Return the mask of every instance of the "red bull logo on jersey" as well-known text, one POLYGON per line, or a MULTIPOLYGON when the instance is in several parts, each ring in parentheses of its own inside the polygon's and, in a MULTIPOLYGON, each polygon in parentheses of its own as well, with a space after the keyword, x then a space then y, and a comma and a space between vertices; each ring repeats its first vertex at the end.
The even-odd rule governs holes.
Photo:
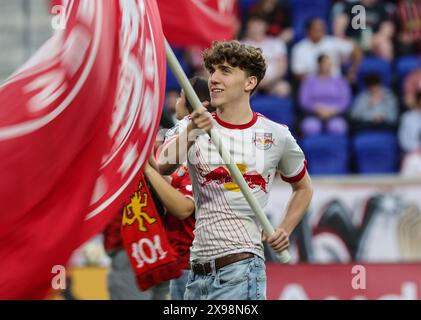
MULTIPOLYGON (((201 175, 205 180, 200 184, 204 187, 213 183, 218 185, 222 185, 226 189, 232 192, 240 192, 240 188, 234 181, 229 171, 226 167, 218 167, 218 168, 207 173, 199 170, 201 175)), ((266 180, 255 170, 251 171, 247 171, 248 167, 243 164, 236 164, 242 174, 248 186, 252 189, 260 188, 263 192, 268 193, 267 187, 270 178, 270 174, 266 180)))
POLYGON ((267 150, 271 148, 274 142, 274 140, 272 134, 273 133, 258 133, 256 132, 254 137, 253 142, 258 149, 263 150, 267 150))

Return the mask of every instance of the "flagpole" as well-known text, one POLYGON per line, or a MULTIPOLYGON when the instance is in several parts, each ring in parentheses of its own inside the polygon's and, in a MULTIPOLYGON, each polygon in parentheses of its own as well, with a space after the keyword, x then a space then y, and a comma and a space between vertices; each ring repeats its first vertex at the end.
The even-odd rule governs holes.
MULTIPOLYGON (((251 192, 249 187, 237 166, 232 160, 230 155, 221 142, 219 134, 216 130, 212 130, 208 133, 212 141, 231 174, 251 208, 260 222, 266 235, 271 235, 275 232, 267 217, 251 192)), ((178 82, 183 89, 186 96, 195 111, 202 105, 192 86, 175 55, 167 40, 165 40, 167 61, 178 82)), ((280 262, 287 263, 290 261, 290 253, 286 250, 276 254, 280 262)))

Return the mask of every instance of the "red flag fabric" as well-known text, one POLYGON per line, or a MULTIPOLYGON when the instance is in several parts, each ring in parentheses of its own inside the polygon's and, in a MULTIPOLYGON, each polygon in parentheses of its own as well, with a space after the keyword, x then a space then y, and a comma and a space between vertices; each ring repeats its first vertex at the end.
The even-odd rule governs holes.
POLYGON ((59 5, 63 5, 63 0, 49 0, 49 5, 51 9, 55 6, 59 5))
POLYGON ((158 9, 155 0, 126 0, 119 2, 121 7, 120 46, 119 64, 121 65, 119 76, 119 84, 116 103, 113 112, 112 122, 109 131, 112 144, 100 168, 93 198, 84 223, 80 231, 82 240, 86 241, 89 237, 101 231, 123 205, 131 193, 136 189, 143 165, 148 158, 154 144, 160 121, 165 97, 166 67, 166 59, 164 37, 158 9))
POLYGON ((162 108, 165 78, 165 55, 162 31, 156 5, 153 0, 131 0, 118 2, 113 0, 68 0, 66 4, 66 28, 56 33, 25 66, 0 87, 0 191, 0 299, 42 299, 52 288, 54 267, 66 264, 73 250, 101 230, 122 205, 122 200, 136 184, 136 179, 153 143, 162 108))
POLYGON ((230 40, 234 38, 237 12, 237 0, 178 0, 175 6, 174 0, 159 0, 158 4, 163 25, 164 33, 169 43, 174 46, 186 46, 209 47, 214 40, 230 40))

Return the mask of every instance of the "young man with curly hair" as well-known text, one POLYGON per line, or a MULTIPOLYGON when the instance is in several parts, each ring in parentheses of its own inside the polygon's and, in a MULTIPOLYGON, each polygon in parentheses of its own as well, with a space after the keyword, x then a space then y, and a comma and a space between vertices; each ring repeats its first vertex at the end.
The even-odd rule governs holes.
POLYGON ((267 204, 268 194, 278 172, 282 179, 290 183, 293 191, 288 203, 282 223, 277 227, 274 234, 264 238, 275 251, 280 252, 288 248, 290 235, 301 220, 308 206, 312 196, 312 187, 310 178, 307 172, 304 154, 287 128, 253 112, 250 105, 250 96, 264 77, 266 69, 266 63, 260 49, 242 44, 237 41, 214 42, 213 46, 203 53, 205 65, 210 74, 208 81, 212 106, 217 108, 216 112, 211 114, 203 107, 195 112, 181 124, 178 133, 167 139, 160 157, 160 172, 168 174, 187 158, 192 182, 196 208, 195 214, 196 218, 195 239, 191 248, 190 262, 191 269, 185 295, 186 300, 215 300, 224 299, 249 300, 266 299, 266 278, 262 238, 262 227, 238 187, 221 160, 216 149, 205 132, 211 130, 218 130, 223 143, 227 148, 243 175, 257 201, 263 207, 267 204), (171 152, 176 153, 176 163, 167 163, 171 152))

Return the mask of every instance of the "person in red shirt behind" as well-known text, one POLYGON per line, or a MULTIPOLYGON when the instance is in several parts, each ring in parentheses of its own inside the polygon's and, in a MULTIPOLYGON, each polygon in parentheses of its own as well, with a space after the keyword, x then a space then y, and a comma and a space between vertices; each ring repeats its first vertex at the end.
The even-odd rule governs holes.
MULTIPOLYGON (((172 300, 183 300, 190 267, 190 248, 194 239, 195 217, 194 218, 195 205, 192 190, 192 186, 187 166, 180 166, 169 178, 170 182, 160 175, 156 169, 153 158, 146 165, 144 171, 145 176, 166 209, 165 224, 170 243, 177 254, 179 265, 183 270, 182 276, 176 279, 170 280, 170 295, 172 300), (174 188, 178 191, 174 193, 174 188)), ((201 102, 210 101, 210 95, 207 80, 199 77, 194 77, 190 81, 201 102)), ((193 111, 191 106, 186 99, 182 90, 177 101, 176 106, 176 115, 178 120, 185 118, 193 111)), ((208 108, 212 111, 212 107, 208 108)), ((176 126, 173 130, 177 130, 176 126)))
MULTIPOLYGON (((169 241, 176 254, 179 266, 183 271, 182 277, 170 281, 170 295, 172 300, 183 300, 189 268, 190 248, 194 238, 195 219, 193 214, 195 210, 195 206, 192 193, 192 187, 187 167, 181 167, 169 177, 163 177, 154 169, 155 162, 152 156, 144 169, 144 175, 155 195, 159 197, 160 203, 165 207, 165 215, 163 219, 169 241)), ((112 265, 108 280, 108 285, 111 299, 150 300, 161 300, 166 299, 167 281, 143 292, 137 287, 135 275, 127 255, 124 249, 121 232, 121 224, 122 216, 121 211, 107 227, 104 232, 104 247, 112 259, 112 265)), ((201 101, 210 101, 210 97, 207 80, 196 77, 190 80, 201 101)), ((176 117, 181 120, 193 111, 182 91, 176 105, 176 117)))
POLYGON ((146 177, 165 207, 167 212, 164 219, 168 238, 172 247, 175 251, 179 266, 183 271, 182 276, 176 279, 170 280, 170 294, 171 300, 183 300, 186 283, 189 270, 189 264, 190 250, 194 237, 193 231, 195 226, 195 219, 194 215, 195 207, 194 201, 192 195, 192 187, 187 167, 181 167, 171 175, 171 184, 163 177, 148 163, 145 167, 144 173, 146 177), (189 216, 181 221, 181 219, 187 216, 189 216), (179 192, 174 192, 174 188, 179 192))
POLYGON ((180 266, 183 270, 189 270, 190 268, 189 264, 190 250, 191 245, 194 239, 195 218, 194 215, 194 201, 192 191, 192 186, 187 166, 183 166, 171 175, 171 185, 184 195, 189 200, 193 202, 193 206, 191 214, 188 218, 181 220, 170 214, 166 214, 165 223, 168 237, 172 246, 176 251, 178 255, 180 266))

